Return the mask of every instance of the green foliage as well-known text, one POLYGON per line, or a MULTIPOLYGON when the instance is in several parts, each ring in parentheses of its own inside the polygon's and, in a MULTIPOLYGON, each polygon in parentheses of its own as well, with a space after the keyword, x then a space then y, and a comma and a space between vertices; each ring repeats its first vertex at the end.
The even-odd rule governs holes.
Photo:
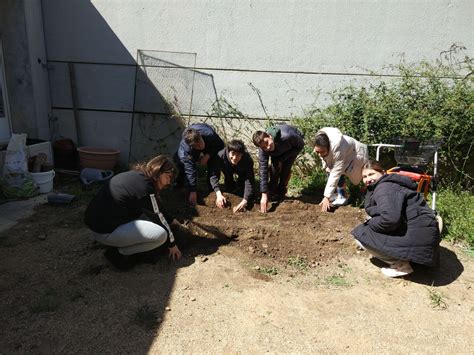
POLYGON ((274 267, 260 267, 259 270, 262 273, 269 276, 276 276, 279 272, 278 268, 274 267))
POLYGON ((456 191, 452 189, 442 189, 437 196, 436 208, 443 220, 444 226, 443 233, 443 237, 452 241, 461 241, 467 243, 470 247, 474 247, 474 195, 466 191, 456 191))
POLYGON ((289 183, 289 189, 301 191, 304 193, 318 193, 322 191, 326 183, 327 177, 322 169, 313 167, 312 169, 306 169, 305 172, 300 171, 300 172, 296 174, 292 174, 289 183))
POLYGON ((306 111, 306 117, 295 119, 295 123, 310 140, 320 128, 327 126, 338 127, 342 132, 367 144, 382 143, 392 143, 395 137, 415 137, 422 141, 443 140, 444 143, 440 152, 440 161, 442 165, 440 176, 446 185, 461 183, 466 188, 472 188, 474 180, 473 176, 474 154, 471 154, 474 134, 474 90, 473 59, 465 57, 461 60, 456 60, 464 48, 453 46, 442 59, 433 63, 423 62, 415 64, 400 63, 392 68, 398 76, 387 79, 380 79, 367 86, 350 85, 331 93, 332 103, 325 107, 313 107, 306 111))
POLYGON ((290 256, 287 261, 289 265, 290 265, 298 269, 303 270, 307 269, 308 267, 307 263, 306 263, 305 259, 301 258, 302 257, 296 256, 294 257, 290 256))
POLYGON ((431 288, 427 288, 429 296, 430 302, 433 308, 437 308, 438 309, 443 310, 447 309, 448 305, 447 304, 444 300, 444 297, 440 292, 436 291, 432 286, 431 288))
POLYGON ((326 280, 327 284, 340 287, 346 287, 351 286, 351 284, 345 277, 336 275, 332 275, 332 276, 326 278, 326 280))

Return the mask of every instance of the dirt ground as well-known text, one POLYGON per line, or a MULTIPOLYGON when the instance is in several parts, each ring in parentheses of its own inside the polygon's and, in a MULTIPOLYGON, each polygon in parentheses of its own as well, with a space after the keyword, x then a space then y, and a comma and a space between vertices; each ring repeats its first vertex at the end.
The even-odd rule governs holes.
MULTIPOLYGON (((348 206, 331 213, 322 213, 317 204, 321 196, 303 196, 272 205, 271 211, 263 216, 255 206, 249 211, 237 214, 215 208, 213 194, 206 197, 196 209, 188 207, 181 192, 167 191, 164 201, 176 218, 172 226, 184 257, 177 264, 168 260, 165 251, 152 252, 130 272, 118 272, 103 257, 104 248, 90 240, 91 233, 82 223, 83 213, 92 193, 65 186, 61 191, 77 194, 79 198, 70 205, 60 206, 42 205, 36 208, 35 214, 0 234, 0 353, 136 353, 330 353, 474 353, 472 330, 474 323, 474 260, 458 247, 442 242, 440 269, 429 269, 417 266, 414 274, 403 279, 386 279, 379 271, 380 264, 370 258, 368 254, 355 248, 349 231, 365 217, 362 210, 348 206)), ((238 204, 239 198, 230 195, 232 204, 238 204)))

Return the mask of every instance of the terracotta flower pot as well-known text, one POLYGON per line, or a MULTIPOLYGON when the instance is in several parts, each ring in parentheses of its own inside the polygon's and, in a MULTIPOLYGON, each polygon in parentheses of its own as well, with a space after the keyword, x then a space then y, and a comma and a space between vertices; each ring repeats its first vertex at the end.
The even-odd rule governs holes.
POLYGON ((87 146, 85 147, 78 147, 77 149, 79 156, 80 161, 82 168, 92 168, 106 170, 113 170, 116 164, 120 152, 119 150, 104 148, 87 146))

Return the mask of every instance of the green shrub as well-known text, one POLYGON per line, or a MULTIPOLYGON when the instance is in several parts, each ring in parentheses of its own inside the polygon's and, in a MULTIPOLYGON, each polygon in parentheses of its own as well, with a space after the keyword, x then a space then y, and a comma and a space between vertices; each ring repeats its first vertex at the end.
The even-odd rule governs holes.
POLYGON ((451 189, 442 189, 437 196, 436 204, 436 208, 443 220, 444 226, 443 237, 451 241, 460 241, 468 244, 471 248, 474 247, 474 195, 466 191, 458 192, 451 189))
POLYGON ((304 172, 299 171, 297 174, 292 174, 289 183, 289 188, 293 190, 298 190, 305 194, 321 193, 321 195, 326 183, 327 177, 323 170, 319 168, 314 168, 310 170, 309 169, 304 172))
POLYGON ((393 68, 399 76, 394 78, 380 79, 367 86, 358 87, 353 85, 334 91, 331 95, 332 103, 325 107, 313 107, 307 110, 306 117, 297 118, 293 121, 305 134, 309 142, 319 128, 327 126, 338 127, 342 132, 367 144, 382 143, 392 143, 396 137, 415 137, 422 141, 440 140, 444 142, 440 151, 440 181, 446 186, 461 184, 464 188, 472 189, 474 180, 474 156, 473 152, 474 120, 474 90, 473 59, 466 57, 454 63, 463 48, 454 46, 448 53, 448 60, 439 60, 433 63, 424 62, 416 64, 408 64, 403 62, 393 68))

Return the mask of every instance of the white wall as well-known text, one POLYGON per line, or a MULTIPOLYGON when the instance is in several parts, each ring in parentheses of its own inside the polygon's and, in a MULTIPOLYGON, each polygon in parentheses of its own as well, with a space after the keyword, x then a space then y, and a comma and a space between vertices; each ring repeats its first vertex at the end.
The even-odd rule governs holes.
MULTIPOLYGON (((138 82, 139 86, 156 87, 138 98, 153 103, 153 95, 163 96, 168 100, 179 99, 183 114, 188 114, 189 95, 186 76, 179 76, 184 72, 193 73, 173 66, 193 67, 193 61, 200 72, 193 80, 193 115, 204 115, 209 112, 211 99, 222 95, 234 102, 242 112, 256 118, 265 117, 259 98, 249 83, 259 90, 268 115, 275 117, 286 117, 299 114, 315 101, 315 92, 322 91, 317 102, 324 102, 326 92, 351 82, 366 81, 371 79, 360 75, 369 71, 386 72, 385 65, 399 63, 402 53, 407 61, 432 60, 454 43, 465 45, 471 57, 474 49, 473 0, 446 0, 350 1, 346 0, 322 1, 310 0, 304 1, 162 0, 150 1, 136 0, 110 1, 106 0, 84 1, 43 0, 43 12, 48 60, 124 64, 135 65, 139 49, 164 51, 187 52, 188 55, 156 53, 154 57, 170 62, 171 68, 160 67, 146 70, 152 76, 149 83, 138 82), (171 82, 174 75, 181 82, 178 86, 171 82)), ((100 66, 82 68, 80 98, 83 108, 96 109, 105 107, 130 110, 130 99, 136 96, 133 69, 125 65, 112 67, 100 66)), ((56 69, 50 72, 53 106, 66 107, 70 88, 61 63, 52 63, 56 69)), ((130 137, 129 127, 122 124, 111 128, 124 144, 130 137)), ((109 124, 112 118, 108 115, 95 114, 89 120, 97 119, 100 124, 109 124)), ((94 129, 86 128, 93 135, 94 129)), ((116 120, 122 120, 122 112, 116 120)))

